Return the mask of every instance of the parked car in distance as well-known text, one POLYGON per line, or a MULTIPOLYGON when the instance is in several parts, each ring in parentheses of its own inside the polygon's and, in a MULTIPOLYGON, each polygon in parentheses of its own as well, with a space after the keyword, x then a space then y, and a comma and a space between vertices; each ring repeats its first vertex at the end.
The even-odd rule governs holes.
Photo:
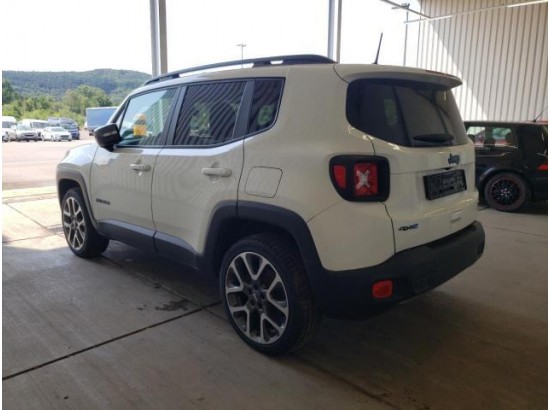
POLYGON ((42 130, 48 126, 49 126, 48 122, 44 120, 30 119, 24 119, 20 121, 20 123, 28 126, 35 131, 38 135, 38 136, 42 138, 42 130))
POLYGON ((71 138, 74 139, 80 139, 80 134, 79 129, 77 123, 73 121, 74 122, 60 122, 60 126, 65 129, 71 134, 71 138))
POLYGON ((2 116, 2 141, 4 142, 8 142, 16 139, 16 134, 15 129, 17 122, 15 117, 11 116, 2 116))
POLYGON ((71 141, 72 139, 70 132, 64 128, 57 126, 52 127, 46 127, 43 131, 43 139, 51 141, 71 141))
POLYGON ((16 135, 16 139, 18 142, 23 141, 38 141, 42 139, 38 135, 38 133, 29 126, 24 124, 18 123, 16 126, 15 131, 16 135))
POLYGON ((485 200, 488 205, 497 210, 508 212, 517 211, 530 201, 547 200, 548 194, 548 130, 547 123, 527 122, 465 121, 468 137, 474 142, 476 155, 476 184, 480 193, 480 197, 485 200))

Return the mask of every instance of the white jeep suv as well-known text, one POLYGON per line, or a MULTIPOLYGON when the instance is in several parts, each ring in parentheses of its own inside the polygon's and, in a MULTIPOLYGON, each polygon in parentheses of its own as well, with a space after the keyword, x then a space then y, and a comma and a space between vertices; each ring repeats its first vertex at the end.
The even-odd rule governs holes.
POLYGON ((277 354, 298 348, 313 334, 321 316, 364 318, 441 284, 474 263, 484 252, 484 230, 476 220, 478 195, 475 186, 474 146, 467 136, 450 89, 461 84, 458 78, 440 73, 400 67, 338 64, 324 57, 307 55, 256 59, 205 66, 166 74, 152 79, 128 96, 105 126, 96 130, 96 143, 71 149, 57 167, 57 182, 65 236, 72 251, 83 258, 100 255, 112 239, 168 256, 206 273, 219 276, 221 298, 231 325, 244 341, 262 353, 277 354), (211 71, 244 63, 253 67, 211 71))

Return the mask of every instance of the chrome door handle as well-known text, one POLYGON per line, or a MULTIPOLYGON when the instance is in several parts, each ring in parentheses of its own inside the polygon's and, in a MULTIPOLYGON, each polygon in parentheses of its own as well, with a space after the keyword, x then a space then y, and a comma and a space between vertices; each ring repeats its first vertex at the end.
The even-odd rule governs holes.
POLYGON ((148 164, 144 164, 132 163, 131 165, 130 163, 130 168, 136 171, 142 172, 146 172, 151 170, 151 166, 148 164))
POLYGON ((228 177, 232 175, 232 170, 227 168, 203 168, 201 172, 205 175, 212 176, 224 177, 228 177))

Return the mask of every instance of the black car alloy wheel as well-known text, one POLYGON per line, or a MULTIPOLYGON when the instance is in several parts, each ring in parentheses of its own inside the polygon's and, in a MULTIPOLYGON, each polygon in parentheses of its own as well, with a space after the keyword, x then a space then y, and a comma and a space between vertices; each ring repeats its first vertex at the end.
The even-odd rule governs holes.
POLYGON ((491 177, 485 186, 484 195, 487 202, 491 207, 497 210, 507 212, 516 211, 525 205, 529 198, 530 192, 528 185, 520 176, 513 173, 506 172, 495 175, 491 177))

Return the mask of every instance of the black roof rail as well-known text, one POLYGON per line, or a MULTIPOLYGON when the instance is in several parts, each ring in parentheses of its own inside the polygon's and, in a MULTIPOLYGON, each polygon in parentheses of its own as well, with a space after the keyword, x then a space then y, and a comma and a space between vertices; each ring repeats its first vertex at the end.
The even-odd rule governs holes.
POLYGON ((240 60, 211 64, 184 69, 171 72, 154 77, 146 81, 143 85, 146 85, 166 80, 179 78, 183 74, 217 68, 235 66, 247 64, 253 64, 253 67, 269 66, 274 64, 277 65, 315 64, 333 64, 336 62, 331 59, 320 55, 289 55, 285 56, 279 56, 240 60))

